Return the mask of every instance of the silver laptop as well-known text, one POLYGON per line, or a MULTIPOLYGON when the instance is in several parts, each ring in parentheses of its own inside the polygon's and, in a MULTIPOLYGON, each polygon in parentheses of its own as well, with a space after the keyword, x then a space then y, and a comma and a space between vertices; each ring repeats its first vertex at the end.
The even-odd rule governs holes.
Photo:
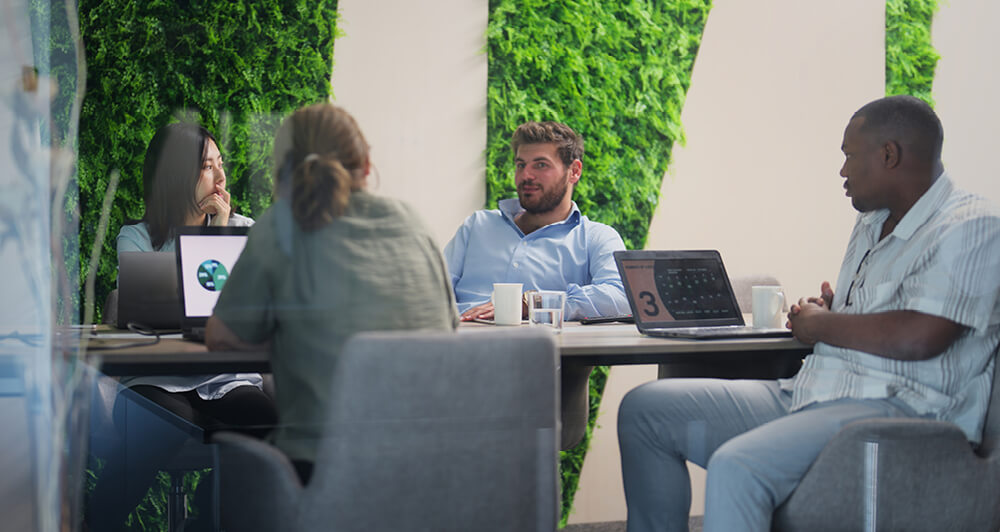
POLYGON ((181 326, 181 305, 179 300, 175 253, 171 252, 123 252, 119 254, 117 328, 125 329, 131 323, 158 330, 178 330, 181 326))
POLYGON ((615 251, 614 256, 637 327, 641 333, 652 336, 703 339, 759 337, 791 337, 791 332, 786 329, 760 329, 746 326, 719 253, 713 250, 679 251, 615 251))
POLYGON ((181 318, 181 329, 185 338, 204 342, 204 330, 206 321, 211 315, 220 294, 247 241, 248 227, 228 227, 198 226, 179 228, 177 232, 176 259, 177 275, 181 306, 183 310, 181 318))

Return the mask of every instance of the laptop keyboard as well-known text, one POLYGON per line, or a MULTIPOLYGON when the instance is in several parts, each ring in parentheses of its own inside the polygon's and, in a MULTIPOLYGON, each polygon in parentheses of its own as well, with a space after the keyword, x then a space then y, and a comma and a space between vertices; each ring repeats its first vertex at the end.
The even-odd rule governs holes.
POLYGON ((682 336, 702 338, 749 337, 762 337, 791 336, 791 331, 787 329, 775 328, 760 329, 749 326, 741 326, 735 325, 729 326, 688 327, 676 328, 664 328, 654 329, 646 331, 647 334, 670 336, 682 336))

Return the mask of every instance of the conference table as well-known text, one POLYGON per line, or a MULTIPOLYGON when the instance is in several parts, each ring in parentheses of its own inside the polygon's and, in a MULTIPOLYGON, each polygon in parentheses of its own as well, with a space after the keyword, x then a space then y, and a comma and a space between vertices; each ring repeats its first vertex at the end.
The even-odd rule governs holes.
MULTIPOLYGON (((655 338, 641 335, 634 325, 621 323, 581 325, 577 322, 567 322, 562 333, 556 336, 563 367, 570 366, 588 367, 599 365, 646 364, 717 367, 722 371, 729 365, 764 365, 799 359, 811 351, 811 347, 791 338, 769 338, 702 340, 655 338)), ((157 341, 131 333, 127 333, 105 326, 92 335, 85 351, 86 360, 107 375, 171 375, 234 372, 270 372, 269 353, 265 351, 208 351, 203 344, 182 339, 179 335, 165 335, 157 341)), ((464 322, 458 329, 457 334, 475 334, 479 331, 494 330, 495 326, 464 322)), ((520 327, 508 327, 513 331, 520 327)))
MULTIPOLYGON (((792 338, 753 338, 704 340, 655 338, 640 334, 634 324, 609 323, 585 325, 568 321, 556 338, 560 356, 560 398, 562 426, 560 448, 573 448, 584 436, 589 410, 589 378, 594 367, 630 364, 659 364, 659 377, 779 378, 791 376, 800 366, 802 359, 812 348, 792 338)), ((89 338, 85 353, 86 361, 106 375, 117 376, 205 374, 241 372, 270 372, 269 351, 209 351, 203 344, 182 339, 179 334, 152 339, 102 326, 89 338)), ((472 335, 499 327, 469 322, 459 326, 457 334, 472 335)), ((527 326, 505 328, 513 332, 527 326)))

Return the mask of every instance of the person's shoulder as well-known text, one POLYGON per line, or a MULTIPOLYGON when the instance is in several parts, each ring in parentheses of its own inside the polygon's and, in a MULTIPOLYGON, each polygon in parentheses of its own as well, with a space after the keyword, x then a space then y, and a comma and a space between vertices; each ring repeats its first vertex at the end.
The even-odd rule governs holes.
POLYGON ((407 219, 419 219, 416 209, 407 202, 399 199, 374 194, 364 191, 358 191, 351 194, 351 202, 354 206, 361 207, 361 210, 370 216, 382 217, 387 216, 399 217, 407 219))
POLYGON ((355 213, 363 218, 378 220, 383 227, 397 228, 401 226, 420 234, 427 234, 428 230, 423 218, 416 209, 408 202, 399 199, 363 192, 353 192, 351 200, 355 213))
POLYGON ((944 216, 946 223, 960 223, 975 221, 996 224, 1000 224, 1000 207, 992 201, 978 194, 955 188, 938 212, 944 216))
POLYGON ((117 243, 118 251, 152 251, 152 245, 147 224, 143 222, 133 224, 123 225, 120 229, 117 239, 117 243))
POLYGON ((148 226, 144 221, 132 224, 122 225, 119 232, 119 237, 123 236, 144 235, 148 238, 148 226))
POLYGON ((462 225, 471 228, 481 227, 503 222, 504 215, 499 207, 496 209, 481 209, 474 211, 465 218, 462 225))
POLYGON ((608 238, 616 238, 620 240, 621 236, 615 228, 609 225, 599 222, 591 220, 586 216, 581 214, 580 217, 580 224, 587 232, 589 236, 595 237, 603 239, 608 238))

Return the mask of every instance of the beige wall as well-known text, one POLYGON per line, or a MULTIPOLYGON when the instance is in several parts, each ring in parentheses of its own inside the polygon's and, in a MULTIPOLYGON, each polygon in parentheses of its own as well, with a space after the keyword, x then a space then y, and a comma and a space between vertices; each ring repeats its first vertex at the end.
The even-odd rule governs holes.
MULTIPOLYGON (((682 116, 687 146, 674 148, 672 163, 661 188, 661 202, 652 222, 647 249, 720 249, 730 275, 770 273, 782 281, 789 296, 813 295, 822 279, 834 280, 856 215, 842 189, 840 144, 844 127, 857 107, 884 94, 884 3, 861 0, 824 1, 780 0, 715 0, 708 20, 682 116)), ((587 456, 570 523, 622 520, 625 516, 615 421, 622 392, 656 377, 656 367, 613 367, 591 452, 587 456)), ((699 468, 692 468, 692 514, 704 513, 704 474, 699 468)))
MULTIPOLYGON (((854 216, 841 188, 839 142, 848 117, 860 105, 883 94, 884 20, 883 3, 858 0, 839 2, 797 2, 793 0, 763 0, 753 3, 715 0, 682 118, 688 137, 688 146, 675 151, 674 160, 662 187, 663 198, 652 225, 648 248, 708 247, 721 249, 731 274, 774 272, 792 295, 811 294, 820 279, 834 279, 854 216), (687 217, 698 217, 704 205, 687 200, 711 195, 719 221, 691 232, 687 217), (748 212, 747 203, 769 206, 748 212), (735 232, 730 233, 723 224, 734 224, 735 232)), ((1000 70, 993 68, 1000 56, 1000 37, 993 26, 1000 17, 1000 4, 989 0, 944 2, 933 24, 933 42, 941 57, 935 77, 934 99, 945 128, 944 163, 958 185, 1000 202, 1000 185, 993 156, 1000 105, 993 93, 1000 80, 1000 70)), ((655 367, 613 367, 591 452, 587 455, 571 522, 593 522, 625 519, 614 420, 623 391, 656 377, 655 367)), ((693 467, 693 514, 703 513, 704 474, 693 467)))
POLYGON ((933 43, 941 56, 936 73, 933 94, 945 129, 945 143, 942 157, 950 174, 961 187, 984 195, 996 202, 1000 202, 1000 183, 996 156, 998 143, 997 126, 1000 122, 1000 106, 996 89, 1000 84, 1000 34, 995 29, 1000 16, 1000 3, 993 0, 963 0, 944 2, 933 24, 933 43))
POLYGON ((408 201, 417 208, 442 247, 448 241, 465 217, 485 204, 485 173, 487 58, 484 51, 488 6, 486 1, 438 0, 434 2, 339 0, 340 28, 346 35, 336 40, 333 86, 336 101, 356 117, 372 148, 372 156, 381 183, 375 192, 408 201))
MULTIPOLYGON (((869 0, 714 0, 682 117, 688 145, 675 147, 673 161, 663 182, 661 203, 652 222, 648 248, 715 248, 721 251, 732 276, 766 271, 779 277, 792 297, 814 294, 820 281, 835 278, 855 213, 842 190, 840 141, 850 114, 862 104, 884 94, 884 2, 869 0)), ((369 139, 381 178, 380 193, 408 200, 417 207, 442 245, 466 215, 483 205, 487 60, 483 53, 488 3, 454 0, 417 4, 403 0, 340 0, 341 27, 347 34, 337 41, 333 83, 337 101, 356 116, 369 139)), ((1000 18, 1000 4, 991 0, 944 2, 934 26, 934 43, 941 55, 934 89, 938 111, 946 127, 944 162, 960 185, 1000 201, 993 154, 1000 109, 991 92, 999 83, 1000 38, 991 26, 1000 18)), ((614 425, 618 402, 627 390, 656 376, 653 366, 613 368, 591 452, 587 456, 571 522, 617 521, 625 517, 614 425)), ((701 513, 703 480, 696 475, 693 512, 701 513)))

